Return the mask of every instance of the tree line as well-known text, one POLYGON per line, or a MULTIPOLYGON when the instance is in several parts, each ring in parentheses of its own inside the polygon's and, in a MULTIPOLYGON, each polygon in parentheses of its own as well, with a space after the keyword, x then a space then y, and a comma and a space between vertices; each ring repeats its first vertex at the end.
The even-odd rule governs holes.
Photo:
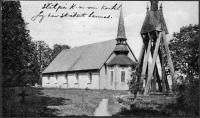
POLYGON ((3 73, 2 83, 3 87, 17 86, 24 85, 28 84, 28 83, 33 85, 39 81, 41 73, 58 54, 64 49, 68 49, 71 47, 67 45, 63 45, 55 44, 52 49, 43 41, 36 41, 32 40, 32 38, 29 34, 30 31, 27 28, 28 23, 25 22, 22 16, 21 6, 19 1, 2 1, 2 75, 3 73))

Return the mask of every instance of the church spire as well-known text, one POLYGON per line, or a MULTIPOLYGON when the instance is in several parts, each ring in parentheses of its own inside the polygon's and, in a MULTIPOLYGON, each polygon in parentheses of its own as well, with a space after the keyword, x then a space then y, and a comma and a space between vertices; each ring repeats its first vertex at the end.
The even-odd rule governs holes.
POLYGON ((117 35, 117 39, 126 39, 125 30, 123 17, 122 8, 122 3, 121 6, 120 15, 119 19, 118 30, 117 35))
POLYGON ((119 21, 118 27, 117 38, 116 37, 117 42, 116 46, 114 50, 115 54, 117 55, 121 54, 126 55, 130 52, 129 51, 127 47, 126 42, 127 38, 126 40, 125 30, 123 17, 122 10, 122 4, 121 7, 119 21))

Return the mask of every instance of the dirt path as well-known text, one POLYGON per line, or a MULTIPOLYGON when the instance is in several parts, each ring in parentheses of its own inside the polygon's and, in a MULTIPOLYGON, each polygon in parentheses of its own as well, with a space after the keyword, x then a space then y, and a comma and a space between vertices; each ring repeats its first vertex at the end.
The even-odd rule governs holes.
POLYGON ((108 111, 107 108, 108 103, 108 99, 102 99, 102 100, 99 104, 99 105, 96 109, 94 113, 94 116, 111 116, 108 111))

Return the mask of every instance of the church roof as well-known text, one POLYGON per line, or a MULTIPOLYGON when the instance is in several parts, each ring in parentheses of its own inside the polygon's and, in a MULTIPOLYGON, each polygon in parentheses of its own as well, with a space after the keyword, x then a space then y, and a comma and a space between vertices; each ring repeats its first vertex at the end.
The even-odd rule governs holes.
POLYGON ((66 49, 60 52, 58 55, 49 65, 43 72, 44 73, 48 73, 61 72, 70 71, 87 70, 96 69, 100 69, 109 57, 112 54, 117 42, 115 41, 117 40, 110 40, 102 42, 86 45, 69 49, 66 49))
POLYGON ((147 12, 142 28, 140 33, 142 33, 140 34, 146 33, 157 30, 158 31, 165 31, 166 34, 168 34, 168 32, 164 17, 162 12, 162 8, 158 9, 160 10, 155 11, 151 11, 147 10, 147 12))
POLYGON ((117 55, 106 65, 110 66, 117 65, 123 65, 121 66, 125 65, 123 66, 128 65, 133 65, 137 63, 135 62, 128 57, 129 56, 123 55, 117 55))

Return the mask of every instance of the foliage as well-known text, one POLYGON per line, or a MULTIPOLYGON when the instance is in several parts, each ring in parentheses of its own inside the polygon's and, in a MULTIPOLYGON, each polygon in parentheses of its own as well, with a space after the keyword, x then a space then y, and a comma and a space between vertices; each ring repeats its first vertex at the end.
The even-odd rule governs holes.
POLYGON ((180 112, 176 112, 176 115, 179 116, 198 116, 199 114, 199 83, 199 79, 196 79, 186 78, 186 80, 183 80, 180 84, 176 84, 175 89, 175 90, 177 93, 177 103, 172 106, 172 105, 169 106, 165 109, 175 109, 175 111, 182 111, 180 112))
POLYGON ((190 23, 190 25, 183 27, 180 28, 180 32, 174 33, 173 36, 174 38, 170 40, 169 47, 171 51, 172 55, 172 59, 174 63, 175 71, 179 72, 178 73, 186 75, 186 79, 181 76, 179 78, 179 83, 178 83, 173 87, 173 91, 175 91, 178 96, 176 104, 169 106, 165 109, 175 109, 175 115, 180 116, 189 116, 193 115, 194 116, 199 114, 199 81, 198 76, 199 68, 198 64, 199 64, 198 48, 199 42, 199 25, 191 25, 190 23))
POLYGON ((53 50, 51 55, 52 57, 52 61, 63 49, 67 49, 71 48, 67 45, 62 45, 56 44, 53 46, 53 50))
POLYGON ((190 25, 183 27, 180 28, 180 32, 177 32, 173 34, 173 39, 170 40, 169 45, 175 70, 176 71, 183 74, 188 75, 186 76, 191 77, 191 75, 197 76, 199 71, 199 67, 198 65, 199 59, 198 55, 199 35, 199 25, 191 25, 190 23, 190 25))
POLYGON ((48 66, 52 59, 51 58, 52 50, 53 49, 49 48, 48 44, 47 44, 43 41, 35 41, 34 44, 34 49, 35 47, 34 54, 37 61, 38 67, 39 65, 38 70, 39 74, 40 73, 48 66))
POLYGON ((130 80, 129 84, 128 82, 129 86, 129 89, 131 93, 135 95, 135 98, 138 92, 141 94, 143 94, 144 90, 143 89, 143 81, 140 80, 141 76, 141 69, 139 64, 138 64, 134 67, 132 67, 132 70, 134 70, 132 73, 132 80, 130 80))
POLYGON ((31 61, 33 56, 33 51, 34 49, 32 44, 31 43, 31 38, 29 34, 29 30, 26 28, 27 24, 24 20, 21 13, 21 6, 19 1, 3 1, 2 4, 2 56, 3 64, 2 62, 3 68, 2 67, 3 77, 3 87, 8 86, 12 86, 12 84, 16 83, 16 84, 23 81, 23 75, 24 77, 22 70, 24 70, 24 71, 29 69, 31 65, 30 64, 31 61))

